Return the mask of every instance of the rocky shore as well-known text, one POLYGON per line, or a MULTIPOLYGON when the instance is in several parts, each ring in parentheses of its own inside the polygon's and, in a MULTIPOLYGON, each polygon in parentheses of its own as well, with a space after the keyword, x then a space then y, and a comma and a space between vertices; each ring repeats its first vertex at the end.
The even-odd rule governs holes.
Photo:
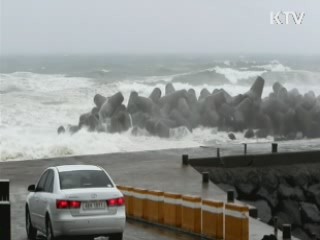
POLYGON ((271 225, 274 225, 274 217, 277 217, 278 226, 281 228, 282 224, 290 223, 292 226, 292 231, 293 235, 303 240, 313 239, 314 234, 320 238, 320 163, 302 164, 282 166, 262 167, 231 168, 195 167, 199 172, 208 171, 210 175, 210 180, 225 190, 234 189, 238 199, 254 206, 258 209, 258 217, 263 221, 271 225))

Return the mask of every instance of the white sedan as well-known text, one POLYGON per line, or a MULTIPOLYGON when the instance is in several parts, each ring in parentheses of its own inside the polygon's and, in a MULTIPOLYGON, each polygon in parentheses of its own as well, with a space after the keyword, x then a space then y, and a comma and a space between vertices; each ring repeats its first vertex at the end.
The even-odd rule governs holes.
POLYGON ((53 240, 63 236, 81 236, 91 239, 100 236, 108 236, 109 239, 118 240, 122 239, 126 220, 124 198, 106 171, 100 167, 89 165, 66 165, 64 166, 50 167, 43 172, 36 185, 30 185, 28 189, 30 193, 27 197, 26 204, 26 230, 29 239, 36 239, 37 231, 44 233, 48 240, 53 240))

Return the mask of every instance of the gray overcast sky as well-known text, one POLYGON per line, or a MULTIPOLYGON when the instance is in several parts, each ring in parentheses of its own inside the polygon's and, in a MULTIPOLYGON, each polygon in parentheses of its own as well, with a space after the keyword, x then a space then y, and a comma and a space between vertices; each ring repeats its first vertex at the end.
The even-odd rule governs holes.
POLYGON ((320 54, 320 0, 188 0, 59 0, 1 0, 1 54, 33 54, 56 53, 70 54, 79 53, 170 53, 261 53, 277 53, 320 54), (270 25, 270 11, 280 11, 278 10, 303 12, 307 13, 302 25, 270 25))

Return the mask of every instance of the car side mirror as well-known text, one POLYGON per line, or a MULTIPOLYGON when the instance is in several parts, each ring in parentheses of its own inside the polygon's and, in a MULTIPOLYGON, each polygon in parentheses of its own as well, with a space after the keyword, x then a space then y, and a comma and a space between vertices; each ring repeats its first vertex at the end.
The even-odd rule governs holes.
POLYGON ((33 184, 28 186, 28 191, 31 192, 35 192, 35 185, 33 184))

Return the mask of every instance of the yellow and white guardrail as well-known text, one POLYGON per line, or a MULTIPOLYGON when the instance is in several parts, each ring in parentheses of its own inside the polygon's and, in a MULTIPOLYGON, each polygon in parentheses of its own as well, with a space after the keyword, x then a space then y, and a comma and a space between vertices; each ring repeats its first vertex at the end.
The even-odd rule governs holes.
POLYGON ((249 208, 246 206, 241 205, 232 203, 234 204, 227 203, 225 206, 225 240, 245 240, 249 239, 249 208))
POLYGON ((224 203, 220 201, 216 201, 211 199, 205 199, 203 200, 202 201, 202 234, 207 237, 217 239, 223 239, 224 235, 224 203))
POLYGON ((188 195, 181 195, 181 194, 136 188, 125 186, 117 186, 119 190, 123 193, 126 203, 126 213, 128 217, 145 221, 152 223, 163 225, 196 235, 211 239, 232 240, 249 240, 249 207, 233 203, 226 203, 212 199, 202 199, 198 196, 188 195))
POLYGON ((170 226, 180 228, 181 226, 181 221, 182 201, 182 196, 181 194, 171 193, 166 193, 165 191, 164 196, 163 212, 164 218, 164 224, 170 226))

